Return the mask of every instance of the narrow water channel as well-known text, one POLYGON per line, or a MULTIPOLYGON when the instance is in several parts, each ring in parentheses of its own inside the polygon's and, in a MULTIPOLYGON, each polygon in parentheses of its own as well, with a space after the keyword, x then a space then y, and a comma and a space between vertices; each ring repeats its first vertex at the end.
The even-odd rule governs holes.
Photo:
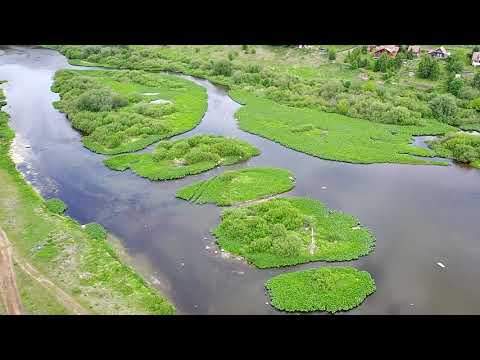
POLYGON ((254 166, 274 166, 286 168, 295 173, 298 186, 287 195, 306 196, 321 200, 330 207, 353 214, 374 231, 377 239, 376 248, 370 255, 348 264, 370 272, 376 281, 377 291, 351 314, 480 314, 480 287, 476 286, 480 275, 480 229, 477 224, 480 207, 480 171, 455 165, 443 166, 395 165, 391 164, 357 165, 323 160, 300 153, 238 129, 233 113, 241 106, 229 98, 225 90, 204 80, 189 78, 208 90, 208 110, 199 126, 181 137, 199 133, 207 133, 233 136, 247 141, 261 149, 262 154, 248 162, 218 169, 177 181, 151 182, 128 172, 113 172, 102 164, 104 156, 92 153, 82 146, 80 135, 72 129, 66 117, 53 108, 52 102, 59 97, 50 90, 55 70, 71 67, 64 57, 55 51, 31 47, 0 47, 0 78, 10 81, 5 87, 8 104, 5 110, 11 114, 11 124, 17 135, 13 148, 19 169, 44 197, 59 197, 69 205, 68 214, 82 223, 97 221, 120 239, 132 257, 150 264, 155 285, 164 290, 176 305, 180 314, 279 314, 269 304, 264 289, 265 280, 281 272, 326 265, 320 262, 282 269, 258 270, 219 252, 209 231, 218 224, 221 209, 210 205, 193 205, 175 198, 174 194, 180 187, 230 169, 254 166), (438 267, 437 262, 445 264, 446 268, 438 267))

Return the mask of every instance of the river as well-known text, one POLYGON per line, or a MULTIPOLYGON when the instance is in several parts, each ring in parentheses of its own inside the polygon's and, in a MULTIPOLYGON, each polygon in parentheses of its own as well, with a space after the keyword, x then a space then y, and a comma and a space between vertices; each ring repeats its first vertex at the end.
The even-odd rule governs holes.
POLYGON ((328 264, 334 266, 348 264, 370 272, 376 281, 377 291, 360 306, 347 314, 480 314, 480 287, 475 285, 480 276, 480 228, 477 223, 480 210, 480 171, 456 165, 442 166, 382 164, 358 165, 324 160, 303 154, 238 129, 233 113, 241 106, 229 98, 225 89, 203 80, 188 77, 208 90, 208 109, 200 125, 182 137, 200 133, 207 133, 232 136, 245 140, 258 147, 263 154, 244 163, 212 170, 203 174, 175 181, 151 182, 132 173, 111 171, 102 164, 104 156, 92 153, 82 146, 81 137, 72 127, 64 115, 53 108, 52 104, 59 96, 49 90, 57 69, 70 68, 65 57, 55 51, 33 47, 0 47, 0 78, 9 81, 5 88, 8 104, 5 109, 11 116, 11 125, 17 134, 13 147, 18 168, 45 198, 58 197, 68 203, 68 214, 82 223, 95 221, 102 224, 119 239, 126 250, 135 261, 147 264, 150 271, 148 279, 165 292, 181 314, 281 314, 270 306, 264 288, 265 281, 272 276, 287 271, 318 267, 326 264, 318 262, 281 269, 258 270, 219 251, 210 232, 218 223, 222 209, 212 205, 194 205, 175 198, 174 194, 182 186, 230 169, 258 166, 275 166, 290 169, 296 175, 296 188, 287 195, 305 196, 321 200, 330 207, 353 214, 374 232, 377 240, 375 250, 369 255, 353 262, 328 264))

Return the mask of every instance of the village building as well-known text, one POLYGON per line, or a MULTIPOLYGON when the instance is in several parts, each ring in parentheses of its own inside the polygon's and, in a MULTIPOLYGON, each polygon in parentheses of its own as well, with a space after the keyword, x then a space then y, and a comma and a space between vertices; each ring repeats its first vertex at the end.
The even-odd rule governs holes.
POLYGON ((433 49, 429 50, 428 53, 430 55, 433 57, 440 58, 446 58, 450 56, 450 52, 446 51, 447 50, 443 47, 439 47, 441 48, 433 49))
POLYGON ((472 55, 472 66, 477 67, 475 66, 480 66, 480 52, 474 52, 472 55))
POLYGON ((374 58, 378 58, 384 53, 385 53, 391 58, 395 58, 399 50, 399 47, 395 45, 380 45, 382 46, 377 46, 374 50, 374 58))
POLYGON ((412 53, 413 55, 417 57, 420 56, 421 50, 420 46, 409 46, 407 50, 407 51, 412 53))

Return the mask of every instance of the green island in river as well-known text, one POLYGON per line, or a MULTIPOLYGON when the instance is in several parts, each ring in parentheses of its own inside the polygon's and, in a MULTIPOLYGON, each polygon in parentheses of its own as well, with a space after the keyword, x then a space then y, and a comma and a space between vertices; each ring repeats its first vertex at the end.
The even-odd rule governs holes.
POLYGON ((176 195, 179 198, 190 201, 197 204, 214 203, 220 206, 229 206, 241 202, 253 200, 286 192, 290 190, 294 187, 294 178, 292 173, 288 170, 275 168, 259 168, 255 167, 240 170, 228 171, 207 180, 194 183, 179 190, 176 195))
POLYGON ((245 207, 241 207, 224 211, 221 217, 221 223, 212 231, 221 247, 231 253, 242 256, 249 262, 260 268, 267 268, 294 265, 314 261, 344 261, 353 260, 370 253, 373 249, 375 239, 370 230, 361 226, 355 217, 341 212, 329 210, 319 201, 306 198, 278 198, 245 207))
POLYGON ((182 178, 191 175, 197 174, 220 166, 229 165, 248 160, 252 157, 260 154, 259 150, 246 142, 232 138, 210 135, 198 135, 174 141, 160 141, 154 151, 148 153, 134 154, 125 154, 114 156, 104 161, 105 165, 113 170, 122 171, 130 169, 139 176, 147 178, 151 180, 166 180, 182 178))
MULTIPOLYGON (((60 200, 52 200, 45 202, 18 172, 9 154, 11 143, 14 137, 14 132, 8 125, 9 115, 1 110, 0 115, 0 192, 0 226, 14 249, 14 269, 17 279, 18 292, 23 304, 23 310, 28 314, 70 314, 74 313, 91 314, 175 314, 175 308, 168 300, 136 273, 134 269, 123 262, 106 239, 99 225, 83 229, 79 223, 71 218, 62 214, 66 207, 60 200)), ((0 103, 4 104, 4 98, 0 89, 0 103)), ((5 311, 3 304, 0 308, 0 313, 5 311)))
POLYGON ((367 271, 360 271, 351 267, 323 267, 321 268, 280 274, 268 280, 266 284, 266 288, 272 299, 271 304, 277 309, 289 312, 303 312, 324 311, 332 313, 349 310, 359 305, 370 295, 376 290, 375 282, 367 271))
POLYGON ((91 151, 110 155, 138 151, 155 142, 190 130, 198 125, 207 108, 207 96, 204 88, 190 81, 171 75, 150 73, 141 71, 90 70, 86 71, 74 70, 61 70, 56 73, 52 90, 60 94, 60 100, 55 103, 56 108, 67 114, 74 128, 82 132, 84 145, 91 151))

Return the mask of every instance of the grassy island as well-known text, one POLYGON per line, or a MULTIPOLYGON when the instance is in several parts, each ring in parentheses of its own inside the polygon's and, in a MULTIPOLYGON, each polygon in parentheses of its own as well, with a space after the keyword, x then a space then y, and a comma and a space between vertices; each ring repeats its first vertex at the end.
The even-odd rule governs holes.
POLYGON ((276 276, 267 281, 266 288, 272 300, 272 305, 277 309, 290 312, 303 312, 324 311, 332 313, 349 310, 359 305, 364 301, 366 297, 373 293, 376 289, 374 281, 368 272, 362 271, 349 267, 323 267, 323 268, 287 273, 276 276))
MULTIPOLYGON (((8 125, 8 114, 0 111, 0 227, 5 233, 14 250, 15 258, 15 269, 20 296, 26 313, 37 314, 61 314, 73 312, 69 305, 76 303, 76 309, 81 308, 83 314, 173 314, 176 310, 170 302, 136 273, 134 269, 122 262, 113 248, 104 238, 96 235, 102 228, 89 226, 85 231, 79 223, 61 213, 67 207, 59 200, 44 201, 18 172, 9 155, 10 146, 15 134, 8 125), (58 292, 64 292, 64 297, 55 297, 58 292), (52 293, 52 288, 59 289, 52 293), (49 290, 45 288, 47 281, 49 290)), ((0 90, 0 103, 4 99, 0 90)), ((0 314, 4 309, 0 305, 0 314)))
POLYGON ((153 152, 149 153, 133 154, 125 154, 112 157, 104 161, 105 165, 113 170, 122 171, 130 169, 140 176, 153 180, 165 180, 176 179, 203 172, 219 166, 228 165, 247 160, 252 157, 260 154, 259 150, 246 142, 231 138, 211 135, 197 135, 191 137, 174 141, 161 141, 153 152))
POLYGON ((458 133, 450 133, 443 137, 429 142, 428 144, 439 156, 454 159, 459 162, 464 163, 477 168, 480 168, 480 134, 474 133, 456 132, 458 133))
POLYGON ((241 255, 249 262, 260 268, 265 268, 285 266, 321 260, 326 261, 346 261, 356 259, 369 253, 374 248, 374 237, 368 229, 360 226, 358 220, 352 216, 341 212, 329 210, 320 201, 304 198, 284 198, 274 199, 246 207, 226 210, 222 215, 221 222, 213 232, 222 248, 234 254, 241 255))
POLYGON ((208 180, 197 182, 181 189, 177 192, 176 196, 182 199, 190 201, 197 204, 212 203, 222 206, 228 206, 240 202, 257 199, 285 192, 291 190, 294 186, 294 178, 292 173, 287 170, 274 168, 248 168, 243 170, 229 171, 225 172, 208 180))
POLYGON ((104 154, 116 154, 137 151, 159 140, 191 130, 199 123, 207 107, 207 96, 204 88, 190 81, 171 75, 149 73, 141 71, 89 71, 61 70, 56 73, 52 90, 60 94, 60 100, 54 104, 59 110, 67 114, 74 128, 82 132, 84 145, 92 151, 104 154))

